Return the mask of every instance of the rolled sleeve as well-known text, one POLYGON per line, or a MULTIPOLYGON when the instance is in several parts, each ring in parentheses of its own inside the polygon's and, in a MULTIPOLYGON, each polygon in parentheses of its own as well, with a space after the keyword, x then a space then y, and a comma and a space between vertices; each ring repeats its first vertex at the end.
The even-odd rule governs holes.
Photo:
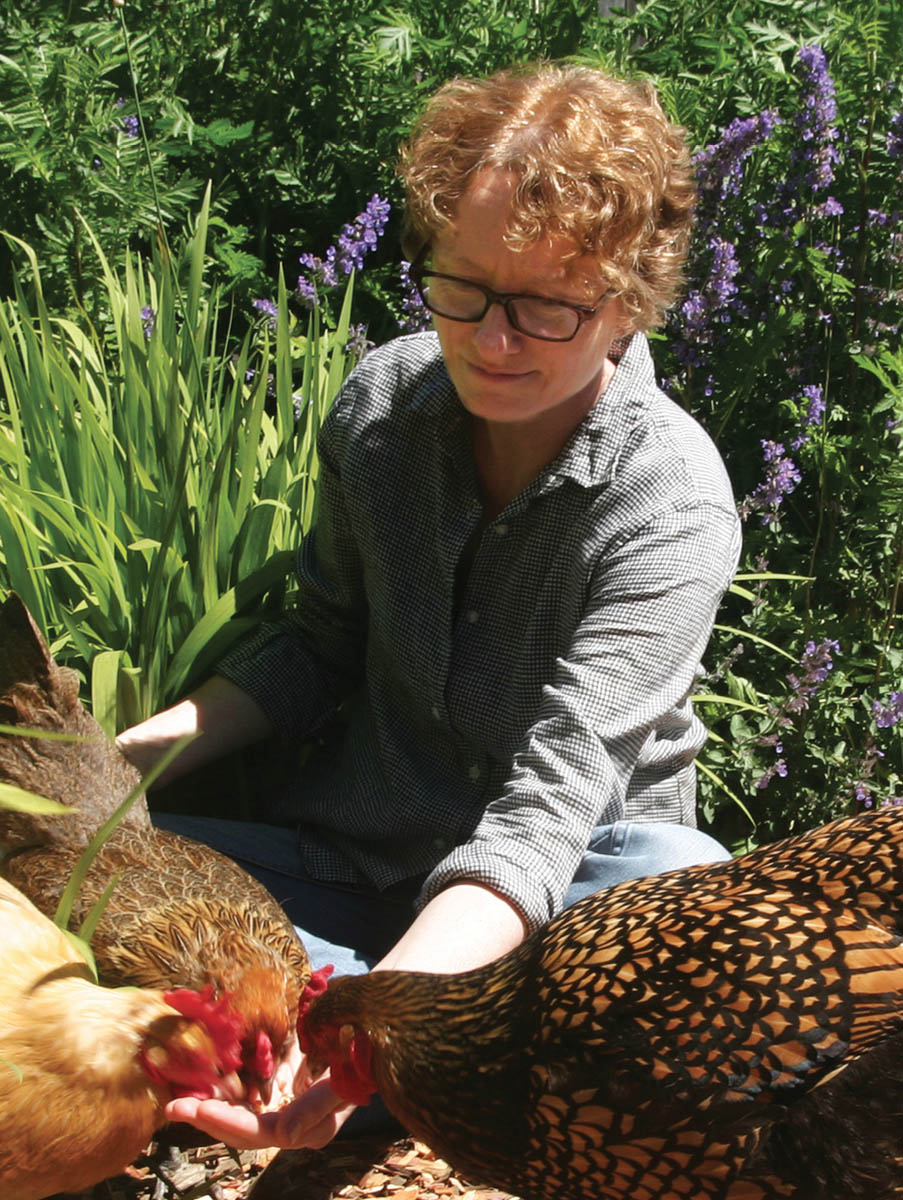
POLYGON ((719 602, 732 577, 739 552, 739 525, 732 509, 702 504, 665 513, 608 549, 598 564, 586 610, 567 655, 558 660, 553 679, 544 687, 539 713, 514 757, 511 773, 500 795, 490 803, 468 842, 451 852, 429 876, 423 894, 424 902, 453 881, 473 878, 502 892, 518 907, 532 928, 547 920, 558 908, 596 825, 626 818, 642 819, 642 812, 628 811, 628 795, 639 772, 673 775, 694 758, 706 734, 689 701, 700 659, 708 641, 719 602))

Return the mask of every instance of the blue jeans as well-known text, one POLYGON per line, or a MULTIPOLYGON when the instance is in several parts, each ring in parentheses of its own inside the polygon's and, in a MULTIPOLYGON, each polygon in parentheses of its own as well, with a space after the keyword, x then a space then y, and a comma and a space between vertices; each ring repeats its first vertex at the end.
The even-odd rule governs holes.
MULTIPOLYGON (((328 962, 334 963, 336 975, 365 973, 386 953, 412 922, 421 878, 385 891, 321 883, 309 877, 301 865, 293 830, 261 823, 154 812, 155 824, 209 845, 232 858, 264 884, 288 914, 307 948, 314 970, 328 962)), ((597 827, 564 901, 566 907, 587 895, 617 883, 699 863, 726 860, 731 856, 717 841, 696 829, 670 823, 636 823, 621 821, 597 827)))

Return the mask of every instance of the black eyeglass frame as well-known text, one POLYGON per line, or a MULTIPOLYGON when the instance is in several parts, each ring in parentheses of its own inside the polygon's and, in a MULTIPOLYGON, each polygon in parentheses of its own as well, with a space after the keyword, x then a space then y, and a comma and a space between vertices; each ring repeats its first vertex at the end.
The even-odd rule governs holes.
POLYGON ((525 336, 540 340, 562 343, 572 341, 586 322, 601 311, 604 301, 611 296, 611 292, 605 292, 595 306, 587 306, 530 293, 498 293, 487 286, 468 279, 424 268, 423 264, 427 252, 423 250, 409 270, 410 277, 417 287, 425 307, 443 318, 463 323, 477 323, 483 320, 493 303, 498 303, 504 308, 507 319, 515 330, 525 336), (472 317, 457 317, 442 312, 432 307, 423 292, 422 281, 425 275, 469 285, 482 293, 486 299, 485 307, 479 315, 472 317), (520 326, 511 306, 517 300, 533 300, 559 305, 575 313, 579 321, 573 332, 565 337, 553 337, 528 332, 520 326))

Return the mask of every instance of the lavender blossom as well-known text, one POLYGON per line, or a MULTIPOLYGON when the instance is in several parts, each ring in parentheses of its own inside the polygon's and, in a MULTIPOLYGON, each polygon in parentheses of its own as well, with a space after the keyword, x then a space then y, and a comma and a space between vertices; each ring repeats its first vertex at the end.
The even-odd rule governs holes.
POLYGON ((141 308, 140 315, 145 337, 148 341, 151 337, 155 326, 156 316, 156 310, 152 307, 148 305, 141 308))
POLYGON ((129 138, 138 138, 140 131, 140 124, 137 116, 131 115, 122 119, 122 127, 129 138))
POLYGON ((810 441, 811 436, 808 430, 821 424, 826 407, 822 389, 820 385, 807 385, 802 390, 800 399, 808 401, 806 413, 801 431, 791 442, 791 449, 796 450, 810 441))
POLYGON ((794 694, 785 705, 786 711, 790 713, 803 711, 809 707, 809 702, 816 693, 821 683, 825 681, 833 667, 832 655, 839 652, 839 642, 829 639, 824 639, 819 643, 809 640, 799 661, 800 673, 789 673, 786 677, 794 694))
POLYGON ((683 367, 699 367, 705 362, 706 351, 719 341, 718 326, 731 323, 733 313, 745 315, 745 307, 738 299, 738 287, 736 281, 740 268, 735 244, 717 236, 709 239, 707 246, 711 259, 708 276, 702 288, 691 290, 677 312, 678 339, 675 343, 675 353, 683 367))
POLYGON ((345 225, 342 233, 337 240, 338 251, 337 258, 337 265, 344 274, 349 275, 353 269, 362 270, 365 255, 375 249, 377 244, 385 229, 391 208, 390 204, 374 193, 363 212, 359 214, 354 223, 345 225))
POLYGON ((877 700, 873 702, 872 709, 876 725, 880 728, 888 728, 896 725, 903 717, 903 691, 892 691, 889 696, 887 703, 883 704, 877 700))
POLYGON ((305 253, 299 256, 299 261, 306 272, 298 277, 297 286, 298 295, 307 308, 319 306, 319 293, 337 286, 341 274, 347 276, 354 270, 362 269, 366 255, 375 248, 386 227, 391 207, 375 193, 353 223, 345 225, 334 246, 329 247, 324 258, 305 253))
POLYGON ((827 62, 823 49, 816 44, 801 48, 798 57, 803 83, 803 106, 795 121, 804 146, 797 156, 798 163, 806 168, 805 179, 814 192, 827 188, 834 181, 834 166, 840 159, 834 143, 839 135, 835 125, 837 114, 835 86, 827 68, 827 62))
POLYGON ((776 775, 783 778, 788 775, 788 766, 784 759, 778 758, 776 762, 769 766, 761 777, 757 781, 755 785, 757 789, 764 790, 776 775))
POLYGON ((259 298, 252 301, 252 307, 256 309, 263 315, 269 319, 268 322, 270 330, 275 330, 279 313, 278 306, 271 300, 264 298, 259 298))
MULTIPOLYGON (((790 686, 790 693, 780 706, 771 705, 768 710, 778 729, 793 728, 794 717, 806 710, 833 667, 833 655, 840 651, 839 643, 831 639, 823 639, 817 643, 812 639, 808 642, 798 662, 798 669, 785 676, 790 686)), ((780 756, 764 773, 756 783, 757 788, 764 790, 775 776, 785 777, 788 773, 787 762, 780 756)), ((784 748, 780 733, 775 732, 755 739, 758 746, 772 746, 778 756, 783 755, 784 748)))
POLYGON ((356 364, 374 347, 374 343, 367 339, 367 327, 363 324, 358 324, 350 327, 348 337, 345 346, 345 352, 356 364))
POLYGON ((765 467, 765 478, 754 490, 752 494, 744 499, 738 507, 741 518, 745 520, 755 511, 762 512, 761 523, 766 526, 775 521, 784 496, 791 494, 802 478, 792 459, 785 457, 784 444, 768 440, 761 440, 765 467))
POLYGON ((780 122, 780 118, 776 111, 768 109, 754 117, 734 119, 723 131, 720 138, 695 155, 693 161, 702 204, 706 209, 717 207, 717 202, 727 197, 739 195, 743 178, 745 161, 757 147, 766 141, 780 122), (709 195, 714 195, 715 203, 709 203, 709 195))
MULTIPOLYGON (((874 786, 871 782, 878 765, 884 754, 877 745, 871 734, 867 740, 865 746, 857 764, 857 776, 853 788, 853 798, 862 808, 867 809, 874 807, 874 786)), ((882 802, 878 807, 884 807, 882 802)))
POLYGON ((412 333, 424 331, 430 327, 432 318, 431 314, 424 304, 417 288, 410 275, 411 264, 407 260, 402 260, 399 273, 402 286, 402 309, 404 316, 399 322, 400 328, 407 333, 412 333))

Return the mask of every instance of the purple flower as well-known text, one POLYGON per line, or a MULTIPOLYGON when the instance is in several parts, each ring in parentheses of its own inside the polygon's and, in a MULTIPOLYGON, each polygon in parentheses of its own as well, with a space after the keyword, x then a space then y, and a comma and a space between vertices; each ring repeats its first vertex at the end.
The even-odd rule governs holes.
POLYGON ((139 117, 132 115, 123 118, 122 123, 122 127, 126 134, 131 138, 138 138, 140 131, 139 117))
POLYGON ((365 255, 374 249, 385 229, 391 208, 390 204, 374 193, 363 212, 359 214, 354 223, 345 225, 342 233, 337 240, 338 247, 337 264, 340 270, 347 276, 353 269, 362 270, 365 255))
POLYGON ((788 766, 784 759, 778 758, 775 763, 768 767, 764 774, 760 777, 756 783, 757 789, 764 790, 776 775, 783 778, 788 775, 788 766))
POLYGON ((754 490, 752 494, 744 499, 738 507, 742 519, 746 520, 754 510, 762 513, 761 521, 763 525, 769 525, 776 519, 778 511, 784 497, 792 492, 801 479, 801 475, 791 458, 785 456, 784 444, 768 440, 762 440, 763 459, 765 464, 765 478, 754 490))
POLYGON ((273 301, 265 298, 259 298, 252 301, 252 307, 256 309, 263 315, 269 319, 268 323, 271 330, 275 330, 279 312, 278 307, 273 301))
POLYGON ((802 390, 800 399, 808 401, 805 418, 801 432, 791 441, 791 447, 794 451, 810 441, 809 429, 821 424, 826 407, 822 389, 820 385, 807 385, 802 390))
POLYGON ((838 136, 835 124, 837 113, 835 85, 828 71, 826 58, 823 49, 818 44, 802 47, 798 56, 803 85, 802 108, 795 121, 804 147, 796 157, 806 169, 805 178, 814 192, 826 188, 834 179, 834 164, 840 159, 834 144, 838 136))
POLYGON ((354 362, 358 362, 374 347, 374 343, 367 339, 367 327, 363 324, 350 326, 345 348, 346 354, 350 356, 354 362))
MULTIPOLYGON (((841 202, 832 196, 829 196, 821 205, 817 206, 817 214, 823 217, 831 217, 843 215, 845 209, 841 202)), ((834 247, 829 248, 834 251, 834 247)))
POLYGON ((829 671, 833 669, 832 655, 840 652, 840 645, 836 640, 828 639, 823 639, 818 643, 811 639, 807 644, 800 660, 800 665, 804 671, 802 685, 807 687, 814 683, 819 683, 825 680, 829 671))
MULTIPOLYGON (((808 708, 810 701, 833 668, 832 655, 839 652, 839 644, 836 640, 824 639, 817 644, 811 639, 807 644, 798 664, 798 671, 788 673, 786 677, 792 692, 791 696, 783 702, 781 708, 773 711, 772 716, 779 716, 788 713, 798 713, 808 708)), ((793 722, 778 722, 782 724, 789 724, 793 722)))
POLYGON ((297 290, 302 302, 309 308, 318 306, 320 291, 330 290, 338 284, 340 273, 347 276, 354 270, 362 269, 366 254, 375 248, 386 227, 391 207, 375 193, 353 223, 345 225, 334 246, 329 247, 324 258, 305 253, 299 256, 299 261, 306 272, 297 279, 297 290))
POLYGON ((738 299, 738 287, 736 281, 740 268, 735 244, 718 236, 709 238, 706 248, 710 255, 708 276, 702 288, 691 290, 678 310, 677 319, 678 338, 675 343, 675 353, 684 367, 698 367, 704 363, 706 349, 716 344, 721 336, 717 330, 720 325, 730 324, 734 313, 745 316, 745 306, 738 299))
POLYGON ((886 704, 876 701, 872 702, 872 709, 876 725, 880 728, 888 728, 897 724, 903 717, 903 691, 893 691, 890 695, 886 704))
POLYGON ((430 327, 432 318, 430 312, 424 305, 419 292, 410 275, 410 262, 402 260, 399 273, 402 286, 402 305, 403 317, 398 323, 404 332, 411 333, 424 331, 430 327))
POLYGON ((149 305, 142 308, 140 314, 140 318, 142 322, 145 338, 149 340, 151 337, 154 329, 156 318, 156 310, 149 305))
POLYGON ((713 209, 722 198, 740 195, 745 161, 756 148, 767 140, 781 120, 775 110, 766 110, 758 115, 743 119, 738 117, 726 127, 718 140, 696 154, 693 161, 702 202, 706 209, 713 209), (715 203, 709 203, 709 195, 714 197, 715 203))

